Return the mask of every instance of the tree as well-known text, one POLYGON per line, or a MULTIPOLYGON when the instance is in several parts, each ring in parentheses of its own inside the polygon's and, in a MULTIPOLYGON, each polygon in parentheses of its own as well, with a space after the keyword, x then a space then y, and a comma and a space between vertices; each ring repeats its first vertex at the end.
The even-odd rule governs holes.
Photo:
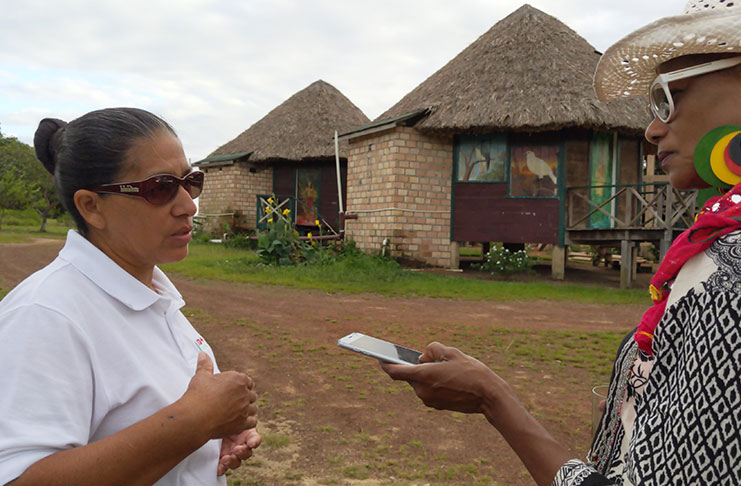
POLYGON ((26 191, 25 183, 23 175, 23 169, 24 161, 28 162, 28 152, 22 147, 22 143, 11 137, 4 137, 0 132, 0 227, 1 229, 2 220, 6 209, 24 209, 29 204, 30 200, 26 191))
POLYGON ((45 232, 47 219, 61 213, 61 205, 54 188, 53 179, 36 158, 33 148, 13 137, 4 137, 0 131, 0 229, 5 209, 24 209, 28 207, 33 207, 42 219, 40 231, 45 232))
POLYGON ((36 161, 28 167, 26 172, 27 184, 31 189, 34 197, 30 204, 43 220, 39 232, 46 232, 46 224, 48 219, 56 217, 64 213, 63 208, 57 194, 53 178, 46 170, 40 162, 36 161))
POLYGON ((2 227, 2 221, 6 209, 24 209, 26 202, 25 188, 22 181, 14 171, 0 169, 0 230, 2 227))

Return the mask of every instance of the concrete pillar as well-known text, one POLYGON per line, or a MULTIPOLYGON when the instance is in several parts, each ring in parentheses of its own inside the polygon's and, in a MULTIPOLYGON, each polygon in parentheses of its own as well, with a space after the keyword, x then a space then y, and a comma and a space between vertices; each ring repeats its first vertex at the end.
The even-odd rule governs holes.
POLYGON ((450 244, 450 263, 449 269, 460 269, 460 243, 453 241, 450 244))
POLYGON ((564 280, 565 276, 565 271, 567 248, 569 247, 565 246, 561 247, 554 244, 552 252, 552 280, 564 280))

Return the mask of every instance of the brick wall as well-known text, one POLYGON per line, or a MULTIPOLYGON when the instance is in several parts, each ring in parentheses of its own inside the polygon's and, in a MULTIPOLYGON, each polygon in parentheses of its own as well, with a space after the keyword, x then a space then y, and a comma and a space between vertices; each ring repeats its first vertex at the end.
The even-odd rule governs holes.
POLYGON ((232 228, 243 229, 255 228, 256 194, 271 194, 273 190, 273 172, 271 167, 258 166, 253 168, 254 172, 250 172, 250 165, 237 163, 233 165, 207 168, 203 192, 199 198, 199 214, 204 222, 205 231, 219 233, 224 223, 228 223, 232 228), (236 213, 236 216, 224 215, 224 213, 236 213))
POLYGON ((451 188, 453 157, 453 137, 437 138, 422 135, 412 127, 398 127, 391 130, 350 140, 348 162, 346 214, 357 214, 358 219, 345 221, 346 237, 354 240, 360 249, 369 252, 380 252, 384 238, 389 238, 391 257, 415 260, 433 265, 447 267, 451 260, 450 223, 451 211, 451 188))

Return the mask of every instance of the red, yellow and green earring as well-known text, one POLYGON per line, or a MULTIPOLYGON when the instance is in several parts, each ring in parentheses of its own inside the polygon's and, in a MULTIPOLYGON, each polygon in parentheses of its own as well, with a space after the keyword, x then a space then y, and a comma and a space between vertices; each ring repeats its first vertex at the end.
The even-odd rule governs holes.
POLYGON ((695 170, 702 179, 713 187, 723 190, 731 188, 741 181, 741 126, 728 125, 713 129, 703 136, 696 146, 694 153, 694 162, 695 170))

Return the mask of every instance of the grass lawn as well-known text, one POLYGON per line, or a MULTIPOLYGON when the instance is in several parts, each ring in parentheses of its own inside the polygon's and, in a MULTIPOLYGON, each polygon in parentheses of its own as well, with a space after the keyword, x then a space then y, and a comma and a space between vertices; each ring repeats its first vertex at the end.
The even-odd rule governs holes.
POLYGON ((192 243, 188 258, 180 262, 161 266, 165 271, 179 273, 186 276, 227 281, 278 285, 296 288, 310 288, 330 292, 363 293, 413 297, 418 296, 475 300, 528 301, 544 299, 585 303, 618 304, 646 303, 646 290, 638 289, 625 290, 593 286, 567 285, 533 281, 529 282, 501 281, 486 279, 472 279, 407 270, 392 261, 366 255, 347 257, 328 265, 300 266, 269 266, 261 265, 255 251, 225 248, 218 244, 192 243))
POLYGON ((56 219, 51 219, 47 221, 46 233, 39 232, 41 225, 41 218, 31 209, 21 211, 13 210, 6 210, 3 215, 0 228, 0 244, 11 243, 21 243, 31 241, 36 238, 45 238, 64 239, 70 227, 71 223, 67 218, 63 217, 56 219))
MULTIPOLYGON (((193 241, 188 258, 180 262, 162 265, 164 270, 192 277, 234 282, 243 282, 320 290, 332 293, 372 293, 405 297, 429 297, 477 300, 516 301, 549 300, 620 305, 625 304, 646 304, 646 291, 642 289, 620 289, 596 286, 572 285, 539 281, 504 281, 487 278, 484 272, 481 279, 462 278, 454 275, 443 275, 405 269, 393 261, 363 254, 339 259, 328 265, 272 266, 262 265, 255 251, 223 247, 222 245, 193 241)), ((0 244, 29 242, 36 238, 64 239, 70 225, 69 217, 48 221, 46 233, 39 233, 40 219, 32 210, 5 212, 0 231, 0 244)))

